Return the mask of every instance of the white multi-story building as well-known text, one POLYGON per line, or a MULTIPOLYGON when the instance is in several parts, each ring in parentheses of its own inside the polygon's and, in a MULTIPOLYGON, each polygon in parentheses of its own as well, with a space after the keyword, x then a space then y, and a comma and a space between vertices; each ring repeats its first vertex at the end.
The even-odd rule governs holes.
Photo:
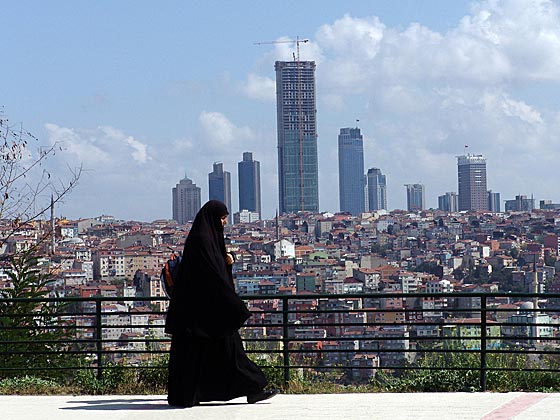
POLYGON ((256 222, 260 220, 260 216, 258 212, 252 211, 250 211, 245 209, 234 214, 234 223, 251 223, 256 222))
POLYGON ((274 241, 270 242, 264 245, 265 251, 274 256, 275 259, 279 259, 285 257, 291 258, 295 258, 295 245, 291 242, 285 239, 280 239, 282 240, 274 241))
POLYGON ((368 289, 371 291, 377 291, 379 287, 380 279, 380 273, 373 269, 363 268, 353 269, 353 277, 360 281, 364 284, 364 288, 368 289))
POLYGON ((112 304, 108 305, 103 305, 102 309, 103 315, 103 326, 108 328, 102 328, 102 336, 103 340, 112 341, 118 341, 122 334, 130 332, 130 317, 128 314, 120 312, 127 312, 128 308, 126 306, 117 304, 112 304))
POLYGON ((453 292, 453 286, 449 280, 444 279, 436 281, 429 281, 425 283, 426 289, 426 293, 430 294, 449 293, 453 292))
POLYGON ((420 278, 416 276, 409 273, 410 274, 400 275, 399 278, 401 285, 401 289, 403 293, 414 293, 418 291, 419 286, 421 286, 422 282, 420 278))

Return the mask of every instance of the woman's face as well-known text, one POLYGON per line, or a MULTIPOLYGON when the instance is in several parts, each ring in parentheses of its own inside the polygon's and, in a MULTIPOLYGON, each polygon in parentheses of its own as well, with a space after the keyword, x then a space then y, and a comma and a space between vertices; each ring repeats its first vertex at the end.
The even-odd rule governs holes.
POLYGON ((227 214, 223 216, 220 219, 222 226, 223 227, 225 227, 227 223, 228 216, 227 214))

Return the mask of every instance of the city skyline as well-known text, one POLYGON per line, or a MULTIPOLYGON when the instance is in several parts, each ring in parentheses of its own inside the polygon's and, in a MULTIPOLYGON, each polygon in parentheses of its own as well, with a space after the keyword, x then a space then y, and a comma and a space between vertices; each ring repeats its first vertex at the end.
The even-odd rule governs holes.
MULTIPOLYGON (((122 219, 151 220, 171 217, 168 192, 185 173, 201 188, 201 197, 208 197, 207 173, 213 162, 220 161, 232 171, 243 151, 253 150, 261 163, 262 217, 272 218, 278 207, 278 174, 275 61, 293 61, 297 51, 295 39, 309 40, 299 45, 300 60, 316 62, 316 90, 319 211, 338 212, 337 133, 359 119, 364 141, 364 166, 381 168, 387 178, 388 210, 407 208, 402 185, 413 181, 426 185, 426 208, 437 208, 437 196, 457 189, 455 157, 468 150, 487 158, 488 188, 500 193, 502 203, 519 195, 560 203, 560 191, 546 181, 556 177, 555 156, 559 155, 560 108, 556 100, 560 91, 560 3, 556 0, 456 0, 395 1, 299 2, 288 0, 281 4, 223 3, 212 0, 197 5, 173 0, 155 7, 146 1, 49 4, 35 1, 7 3, 3 8, 4 23, 0 30, 9 64, 3 67, 0 112, 12 125, 33 133, 40 141, 30 144, 30 153, 56 142, 60 149, 47 166, 56 178, 64 178, 64 168, 85 168, 77 186, 57 207, 57 214, 71 218, 110 214, 122 219)), ((234 193, 231 207, 238 209, 238 196, 234 193)))

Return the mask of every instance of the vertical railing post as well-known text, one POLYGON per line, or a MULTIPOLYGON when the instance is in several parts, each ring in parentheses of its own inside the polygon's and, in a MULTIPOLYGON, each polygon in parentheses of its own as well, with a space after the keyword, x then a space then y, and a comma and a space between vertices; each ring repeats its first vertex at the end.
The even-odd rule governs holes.
POLYGON ((486 378, 487 370, 487 314, 486 310, 487 306, 487 296, 484 294, 481 298, 481 328, 480 369, 480 388, 482 392, 485 392, 487 387, 487 376, 486 378))
POLYGON ((288 329, 289 322, 288 303, 289 301, 287 296, 282 296, 282 311, 283 319, 282 323, 283 331, 283 362, 284 384, 287 388, 290 380, 290 354, 289 347, 290 343, 289 334, 289 327, 288 329))
POLYGON ((96 342, 97 364, 97 377, 100 381, 102 377, 103 366, 102 359, 103 355, 102 336, 102 301, 98 297, 95 301, 96 305, 96 342))

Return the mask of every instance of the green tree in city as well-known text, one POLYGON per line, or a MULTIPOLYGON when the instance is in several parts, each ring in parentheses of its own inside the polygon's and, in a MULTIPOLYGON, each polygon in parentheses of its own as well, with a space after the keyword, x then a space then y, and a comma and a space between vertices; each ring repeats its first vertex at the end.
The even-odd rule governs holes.
POLYGON ((11 283, 11 287, 0 290, 0 377, 12 377, 26 375, 32 375, 44 377, 60 377, 64 375, 63 367, 68 366, 73 362, 65 351, 68 350, 65 340, 69 334, 62 318, 64 306, 58 303, 44 301, 48 296, 49 292, 46 288, 52 280, 50 274, 41 271, 34 248, 9 257, 5 268, 11 283), (38 369, 31 372, 27 370, 31 366, 38 369))

